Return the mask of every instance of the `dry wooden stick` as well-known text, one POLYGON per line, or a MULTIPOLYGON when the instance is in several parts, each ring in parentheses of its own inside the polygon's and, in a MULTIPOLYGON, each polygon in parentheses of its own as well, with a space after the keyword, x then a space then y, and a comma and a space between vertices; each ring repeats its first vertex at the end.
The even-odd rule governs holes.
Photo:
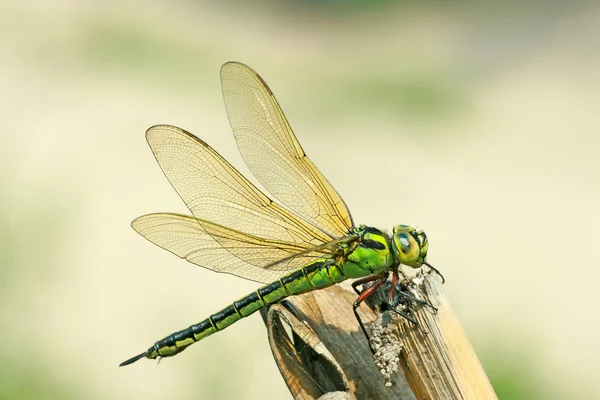
MULTIPOLYGON (((412 304, 411 316, 416 319, 426 334, 401 317, 391 317, 390 312, 378 310, 378 303, 371 303, 372 308, 362 307, 359 312, 372 333, 372 343, 376 351, 375 358, 351 311, 356 295, 348 286, 339 285, 293 297, 264 311, 263 317, 267 326, 270 345, 281 373, 295 399, 469 399, 497 399, 492 387, 441 288, 441 280, 437 274, 430 274, 423 278, 414 279, 408 289, 411 295, 429 302, 439 310, 435 313, 430 307, 412 304), (404 373, 394 373, 394 364, 399 362, 404 373)), ((386 298, 382 290, 379 299, 386 298)))
POLYGON ((433 314, 423 306, 414 315, 420 325, 430 332, 423 334, 409 325, 406 321, 397 321, 404 350, 401 359, 401 364, 406 378, 418 399, 498 399, 480 363, 442 289, 441 278, 435 274, 431 274, 420 284, 415 285, 413 293, 418 297, 429 302, 439 310, 433 314))

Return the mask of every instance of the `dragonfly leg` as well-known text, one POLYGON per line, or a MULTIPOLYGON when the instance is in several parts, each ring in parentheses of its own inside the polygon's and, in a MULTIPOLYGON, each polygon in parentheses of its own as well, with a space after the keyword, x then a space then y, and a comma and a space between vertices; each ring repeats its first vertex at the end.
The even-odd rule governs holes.
POLYGON ((420 325, 413 317, 406 313, 401 311, 394 307, 390 304, 388 304, 390 310, 396 313, 401 316, 407 320, 415 326, 424 334, 428 334, 429 333, 420 326, 420 325))
MULTIPOLYGON (((356 280, 351 284, 355 292, 360 296, 362 292, 358 288, 358 286, 360 286, 366 283, 374 281, 379 279, 382 278, 382 274, 373 274, 375 275, 370 275, 356 280)), ((386 278, 387 280, 387 275, 386 278)))
MULTIPOLYGON (((434 312, 434 314, 437 313, 438 309, 432 305, 432 304, 425 300, 420 299, 414 296, 408 292, 404 290, 401 290, 397 292, 401 297, 422 305, 430 307, 434 312)), ((398 302, 395 302, 389 301, 389 304, 392 305, 398 304, 398 302)))
MULTIPOLYGON (((390 289, 388 293, 388 300, 387 305, 388 309, 403 317, 414 325, 422 332, 426 334, 427 333, 413 317, 406 313, 397 309, 396 306, 398 303, 394 298, 399 279, 398 271, 397 268, 392 271, 392 280, 390 289)), ((436 308, 428 302, 417 298, 406 291, 402 289, 398 291, 398 295, 404 298, 415 302, 423 305, 430 306, 436 313, 438 308, 436 308)))
POLYGON ((372 346, 371 348, 370 338, 362 321, 357 311, 358 308, 362 302, 375 293, 376 290, 383 285, 383 284, 387 279, 387 274, 382 275, 374 275, 361 279, 364 280, 367 278, 373 278, 361 283, 377 280, 375 284, 366 289, 361 292, 356 300, 353 304, 353 311, 358 322, 364 334, 368 341, 370 347, 373 352, 372 346))
POLYGON ((392 274, 392 278, 391 285, 390 289, 388 293, 388 304, 390 304, 391 305, 393 300, 397 284, 399 279, 397 267, 393 269, 392 274))
POLYGON ((440 276, 442 280, 442 284, 446 283, 445 282, 445 279, 443 275, 440 272, 440 271, 428 263, 426 262, 425 261, 424 265, 428 266, 428 267, 440 276))

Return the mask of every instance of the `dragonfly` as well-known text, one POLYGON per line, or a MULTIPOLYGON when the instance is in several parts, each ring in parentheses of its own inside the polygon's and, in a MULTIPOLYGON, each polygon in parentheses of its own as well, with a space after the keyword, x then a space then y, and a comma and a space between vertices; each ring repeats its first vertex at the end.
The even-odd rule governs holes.
MULTIPOLYGON (((343 199, 304 152, 273 93, 262 78, 251 68, 239 62, 228 62, 223 65, 220 73, 225 106, 238 148, 246 164, 263 187, 280 202, 275 201, 254 185, 205 142, 183 129, 168 125, 156 125, 147 130, 146 139, 165 176, 194 216, 171 213, 156 213, 142 216, 132 221, 132 227, 149 241, 190 262, 216 272, 232 274, 264 285, 201 321, 155 342, 149 349, 119 364, 124 367, 143 358, 154 359, 174 356, 193 344, 272 304, 279 302, 287 297, 325 288, 350 279, 355 279, 352 286, 359 296, 353 304, 354 315, 367 339, 369 335, 357 311, 360 305, 391 277, 392 284, 388 296, 390 303, 399 280, 399 267, 403 265, 416 269, 426 266, 438 273, 427 261, 428 241, 426 234, 407 225, 395 225, 391 234, 370 226, 356 225, 343 199)), ((417 325, 410 315, 393 308, 398 313, 417 325)))

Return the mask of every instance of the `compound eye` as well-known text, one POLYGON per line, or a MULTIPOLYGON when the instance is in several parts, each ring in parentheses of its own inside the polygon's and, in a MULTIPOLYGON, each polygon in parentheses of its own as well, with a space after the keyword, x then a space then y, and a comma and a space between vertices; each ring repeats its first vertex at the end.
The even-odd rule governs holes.
POLYGON ((426 241, 422 244, 421 249, 421 253, 422 255, 426 255, 427 254, 428 246, 428 242, 426 241))
POLYGON ((420 254, 420 247, 416 239, 411 235, 407 233, 403 232, 396 232, 393 236, 393 242, 397 250, 397 254, 399 261, 403 264, 411 265, 415 263, 418 259, 420 254))
POLYGON ((402 234, 398 235, 398 243, 401 250, 405 252, 409 250, 410 248, 410 243, 407 235, 405 234, 402 234))
POLYGON ((409 234, 415 231, 415 229, 407 225, 395 225, 393 229, 393 234, 405 232, 403 233, 409 233, 409 234))

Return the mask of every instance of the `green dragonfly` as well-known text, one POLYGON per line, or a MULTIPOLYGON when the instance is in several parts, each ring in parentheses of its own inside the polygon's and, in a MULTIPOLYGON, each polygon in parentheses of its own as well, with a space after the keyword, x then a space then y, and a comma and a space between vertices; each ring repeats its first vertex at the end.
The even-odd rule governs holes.
MULTIPOLYGON (((159 213, 142 216, 132 221, 132 227, 149 241, 193 263, 217 272, 227 273, 265 285, 198 323, 159 340, 146 351, 119 364, 124 366, 143 358, 153 359, 174 356, 192 344, 228 327, 235 322, 287 297, 328 287, 348 279, 357 279, 352 285, 359 296, 352 306, 359 324, 367 339, 368 334, 357 311, 359 305, 391 276, 392 283, 388 298, 391 303, 399 278, 398 268, 402 264, 416 269, 426 265, 437 272, 426 260, 428 245, 426 234, 406 225, 395 225, 391 235, 364 225, 356 226, 342 198, 305 154, 273 94, 262 78, 248 66, 237 62, 227 62, 221 69, 222 89, 228 116, 238 147, 247 165, 263 186, 287 208, 274 201, 258 189, 207 144, 183 129, 166 125, 152 126, 146 133, 147 140, 162 171, 194 216, 171 213, 159 213), (362 291, 357 288, 369 282, 375 283, 362 291)), ((414 319, 401 311, 393 309, 415 324, 414 319)))

